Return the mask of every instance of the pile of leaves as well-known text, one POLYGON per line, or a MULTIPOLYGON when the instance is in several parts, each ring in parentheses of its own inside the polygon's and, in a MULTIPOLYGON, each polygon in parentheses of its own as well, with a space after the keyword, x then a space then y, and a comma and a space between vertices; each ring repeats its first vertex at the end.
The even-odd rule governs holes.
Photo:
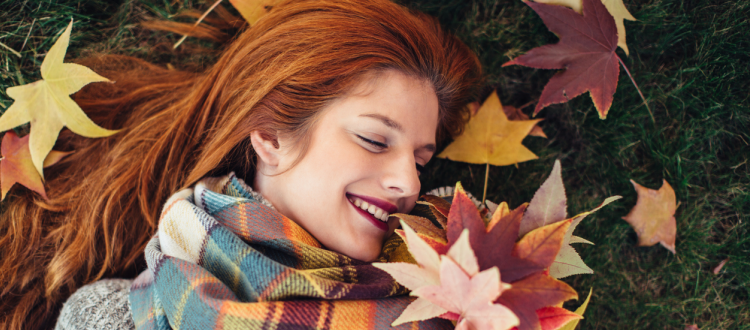
POLYGON ((557 329, 580 318, 582 316, 559 307, 565 301, 578 298, 576 291, 558 278, 591 272, 570 244, 591 242, 573 235, 576 226, 587 216, 620 197, 616 196, 607 199, 594 210, 568 218, 565 192, 561 176, 561 164, 557 161, 550 176, 535 194, 531 202, 512 209, 503 201, 492 212, 490 217, 483 217, 459 182, 456 186, 451 204, 440 197, 428 195, 422 196, 421 206, 412 215, 393 214, 401 220, 403 229, 396 231, 406 242, 415 263, 397 262, 374 264, 387 272, 419 298, 408 307, 394 324, 439 317, 457 321, 458 328, 505 329, 516 327, 520 330, 557 329))

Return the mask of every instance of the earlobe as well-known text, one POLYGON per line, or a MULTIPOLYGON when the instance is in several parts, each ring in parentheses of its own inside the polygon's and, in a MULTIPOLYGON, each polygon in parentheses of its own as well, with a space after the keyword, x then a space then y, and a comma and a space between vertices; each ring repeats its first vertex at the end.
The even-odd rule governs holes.
POLYGON ((278 167, 280 158, 280 148, 276 146, 277 142, 273 139, 264 136, 259 129, 251 132, 250 136, 252 145, 258 157, 259 165, 262 165, 272 167, 278 167))

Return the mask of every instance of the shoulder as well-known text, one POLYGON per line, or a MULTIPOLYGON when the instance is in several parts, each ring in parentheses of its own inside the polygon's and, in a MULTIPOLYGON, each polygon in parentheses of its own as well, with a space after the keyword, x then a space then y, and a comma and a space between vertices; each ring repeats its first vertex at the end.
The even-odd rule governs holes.
POLYGON ((129 293, 132 280, 118 279, 107 279, 98 281, 79 288, 64 304, 54 330, 99 329, 135 329, 129 305, 129 293))

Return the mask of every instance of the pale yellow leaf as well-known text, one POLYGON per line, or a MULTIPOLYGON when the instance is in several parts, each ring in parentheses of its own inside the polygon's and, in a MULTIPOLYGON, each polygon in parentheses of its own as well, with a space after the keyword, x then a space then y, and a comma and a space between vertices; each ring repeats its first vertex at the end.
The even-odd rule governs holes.
POLYGON ((31 123, 29 146, 33 164, 43 179, 43 173, 44 161, 54 145, 60 131, 63 127, 67 127, 75 133, 87 137, 105 137, 113 134, 118 131, 101 128, 88 118, 82 110, 69 96, 79 90, 88 83, 110 81, 85 67, 77 64, 63 63, 64 58, 68 45, 73 22, 71 22, 46 55, 41 67, 41 74, 43 79, 30 84, 8 88, 5 92, 15 101, 0 118, 0 132, 9 130, 26 123, 31 123))

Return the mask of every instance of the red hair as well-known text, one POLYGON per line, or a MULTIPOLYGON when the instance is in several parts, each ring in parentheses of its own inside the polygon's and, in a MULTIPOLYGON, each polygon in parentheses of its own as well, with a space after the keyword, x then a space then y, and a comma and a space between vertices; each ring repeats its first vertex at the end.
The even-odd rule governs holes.
POLYGON ((387 0, 293 0, 277 5, 253 27, 244 31, 231 43, 215 65, 205 73, 170 71, 130 57, 106 56, 78 61, 117 83, 89 85, 74 97, 93 121, 106 128, 124 130, 106 139, 85 139, 64 130, 55 149, 76 152, 46 172, 48 201, 24 189, 15 189, 6 201, 0 219, 0 329, 28 329, 52 327, 61 304, 76 288, 104 277, 132 277, 143 268, 142 251, 157 226, 162 205, 173 192, 190 186, 205 176, 234 172, 251 180, 254 156, 249 140, 250 131, 259 130, 270 137, 281 131, 295 137, 304 151, 317 112, 345 93, 368 72, 392 69, 429 82, 438 96, 440 119, 438 139, 457 134, 467 119, 466 105, 482 73, 475 55, 460 41, 440 28, 434 18, 410 11, 387 0))

